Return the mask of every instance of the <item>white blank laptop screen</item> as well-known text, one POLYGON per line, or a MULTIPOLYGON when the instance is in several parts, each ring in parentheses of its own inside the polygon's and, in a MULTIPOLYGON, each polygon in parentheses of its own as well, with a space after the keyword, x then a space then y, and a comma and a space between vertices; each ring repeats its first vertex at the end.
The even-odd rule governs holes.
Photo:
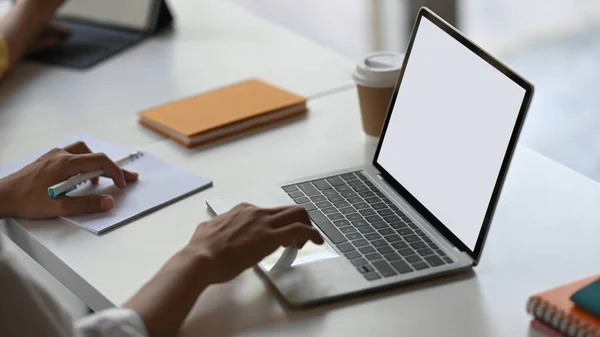
POLYGON ((422 16, 377 161, 380 165, 469 248, 473 251, 476 243, 525 94, 525 89, 520 86, 427 19, 422 16))
POLYGON ((114 25, 140 31, 144 31, 149 29, 151 13, 153 6, 155 0, 69 0, 59 9, 58 14, 60 15, 89 20, 98 23, 110 25, 114 25))

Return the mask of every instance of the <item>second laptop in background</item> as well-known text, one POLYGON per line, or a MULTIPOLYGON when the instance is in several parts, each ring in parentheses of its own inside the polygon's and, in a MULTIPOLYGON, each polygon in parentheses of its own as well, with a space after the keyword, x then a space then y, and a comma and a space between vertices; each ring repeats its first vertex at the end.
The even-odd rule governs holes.
POLYGON ((140 113, 140 123, 145 126, 170 138, 187 147, 191 147, 236 134, 258 127, 273 124, 284 120, 303 115, 307 112, 306 98, 292 93, 257 79, 252 79, 157 107, 140 113))

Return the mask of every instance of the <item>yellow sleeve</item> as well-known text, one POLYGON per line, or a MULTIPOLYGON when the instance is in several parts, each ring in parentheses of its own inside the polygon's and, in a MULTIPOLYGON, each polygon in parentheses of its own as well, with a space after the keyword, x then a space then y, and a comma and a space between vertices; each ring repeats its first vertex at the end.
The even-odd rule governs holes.
POLYGON ((0 36, 0 77, 2 77, 10 65, 9 50, 8 46, 3 36, 1 34, 0 36))

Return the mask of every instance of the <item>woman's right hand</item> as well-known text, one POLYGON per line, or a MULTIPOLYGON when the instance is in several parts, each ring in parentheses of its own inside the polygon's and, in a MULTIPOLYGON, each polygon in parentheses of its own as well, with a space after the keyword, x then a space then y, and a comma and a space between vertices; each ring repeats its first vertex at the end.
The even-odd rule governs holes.
POLYGON ((253 266, 280 247, 294 245, 301 248, 308 240, 320 245, 324 242, 318 232, 312 227, 311 222, 305 209, 298 206, 289 206, 269 209, 261 208, 248 204, 240 204, 228 212, 198 226, 186 250, 192 255, 203 261, 203 268, 209 270, 210 280, 203 280, 209 284, 225 282, 232 279, 245 270, 253 266))
POLYGON ((247 204, 241 204, 226 213, 198 225, 190 242, 164 265, 162 269, 133 297, 124 305, 138 313, 144 322, 149 336, 174 336, 200 294, 212 284, 228 281, 254 265, 281 246, 295 245, 300 247, 309 240, 319 245, 324 242, 317 231, 313 228, 305 209, 297 206, 266 209, 247 204))

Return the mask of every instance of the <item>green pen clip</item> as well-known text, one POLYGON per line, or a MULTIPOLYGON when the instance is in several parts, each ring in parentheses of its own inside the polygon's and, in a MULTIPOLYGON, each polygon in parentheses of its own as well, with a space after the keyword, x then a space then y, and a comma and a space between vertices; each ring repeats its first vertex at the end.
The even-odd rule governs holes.
POLYGON ((57 199, 77 189, 77 186, 73 186, 64 192, 59 194, 55 194, 55 192, 54 188, 48 188, 48 193, 51 198, 56 199, 57 199))

